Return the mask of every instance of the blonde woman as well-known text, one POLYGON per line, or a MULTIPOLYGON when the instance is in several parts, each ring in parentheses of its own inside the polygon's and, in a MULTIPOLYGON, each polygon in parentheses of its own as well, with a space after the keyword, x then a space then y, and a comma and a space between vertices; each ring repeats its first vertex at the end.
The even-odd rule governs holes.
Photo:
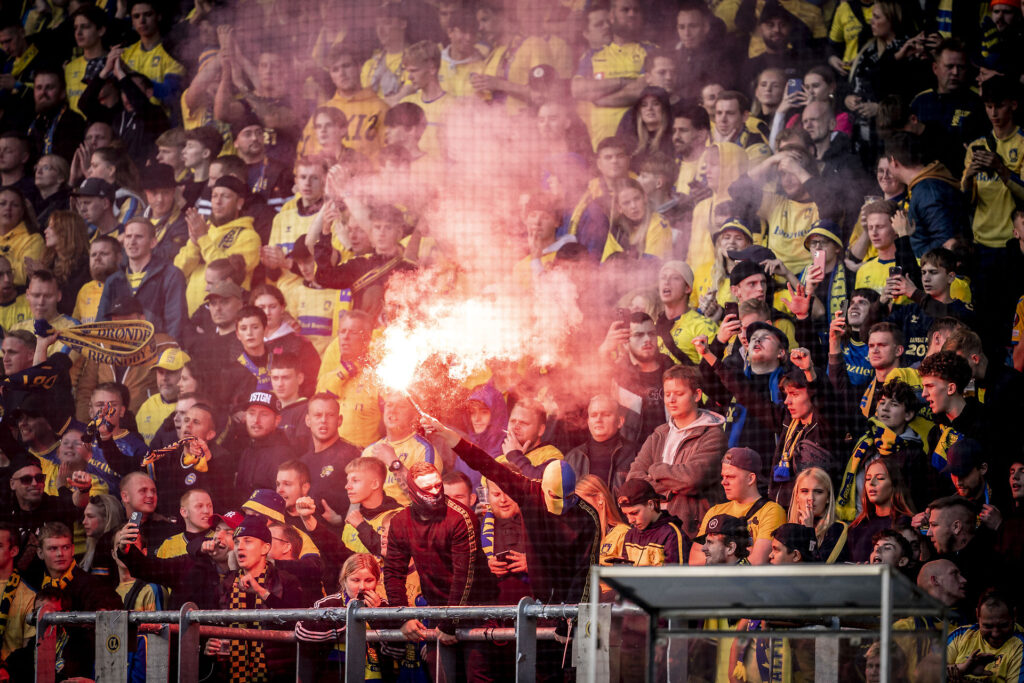
POLYGON ((125 517, 120 501, 109 493, 90 497, 83 514, 81 523, 86 536, 85 552, 78 560, 78 565, 84 570, 109 582, 112 588, 118 584, 118 574, 112 558, 113 538, 115 531, 125 524, 125 517))
POLYGON ((823 469, 816 467, 810 467, 801 471, 796 478, 789 507, 788 522, 802 524, 814 529, 817 538, 819 558, 827 564, 847 561, 847 551, 846 546, 848 529, 846 524, 835 519, 835 499, 831 479, 823 469))
POLYGON ((575 492, 584 500, 594 507, 598 512, 603 534, 599 563, 606 566, 613 563, 609 559, 624 558, 624 537, 629 528, 614 500, 612 493, 602 481, 594 475, 585 475, 576 484, 575 492))
MULTIPOLYGON (((339 591, 315 602, 314 608, 326 608, 345 609, 351 600, 361 600, 366 607, 388 607, 379 588, 382 584, 382 575, 380 565, 373 555, 368 553, 358 553, 349 557, 342 566, 339 577, 339 591)), ((296 623, 295 634, 300 641, 331 646, 331 650, 316 658, 319 675, 314 680, 325 678, 328 670, 337 673, 339 666, 344 666, 344 651, 332 646, 338 643, 344 643, 345 625, 327 621, 301 621, 296 623)), ((381 669, 387 664, 380 659, 381 655, 377 645, 368 643, 366 657, 366 679, 379 679, 381 669)))

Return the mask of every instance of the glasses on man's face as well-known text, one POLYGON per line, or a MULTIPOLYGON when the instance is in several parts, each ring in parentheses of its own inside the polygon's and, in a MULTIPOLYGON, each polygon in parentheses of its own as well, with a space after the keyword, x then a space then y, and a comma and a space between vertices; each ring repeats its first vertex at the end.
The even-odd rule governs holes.
POLYGON ((24 486, 27 486, 33 483, 40 484, 44 483, 46 478, 44 474, 40 473, 33 475, 25 475, 17 478, 17 481, 24 486))

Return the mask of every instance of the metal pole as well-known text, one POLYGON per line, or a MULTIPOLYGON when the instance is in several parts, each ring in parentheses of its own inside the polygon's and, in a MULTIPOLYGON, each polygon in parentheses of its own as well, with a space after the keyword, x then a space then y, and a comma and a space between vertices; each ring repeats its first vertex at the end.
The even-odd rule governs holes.
POLYGON ((95 676, 97 680, 114 683, 128 683, 128 649, 134 650, 134 643, 129 643, 127 611, 103 611, 96 614, 94 639, 95 657, 95 676))
POLYGON ((590 600, 589 607, 589 616, 590 624, 586 636, 589 642, 589 649, 587 653, 589 670, 588 683, 597 683, 597 650, 600 645, 599 631, 597 627, 600 596, 600 566, 592 566, 589 577, 590 585, 589 596, 590 600))
POLYGON ((535 680, 537 668, 537 627, 536 618, 528 615, 525 608, 532 604, 536 604, 532 598, 523 597, 518 604, 518 612, 516 624, 516 683, 531 683, 535 680))
POLYGON ((197 609, 197 605, 189 601, 181 607, 179 618, 178 676, 179 683, 198 683, 199 676, 200 632, 199 623, 192 623, 189 617, 191 612, 197 609))
POLYGON ((881 574, 881 593, 880 600, 881 612, 880 635, 880 654, 881 660, 880 683, 889 683, 891 670, 890 654, 892 621, 892 603, 891 568, 887 565, 883 565, 883 570, 881 574))
POLYGON ((363 601, 353 600, 348 603, 346 610, 345 639, 345 681, 358 681, 365 678, 366 639, 366 630, 365 623, 355 613, 357 609, 363 607, 363 601))
POLYGON ((157 631, 146 633, 146 679, 147 683, 168 683, 170 667, 170 647, 171 627, 163 624, 157 631))

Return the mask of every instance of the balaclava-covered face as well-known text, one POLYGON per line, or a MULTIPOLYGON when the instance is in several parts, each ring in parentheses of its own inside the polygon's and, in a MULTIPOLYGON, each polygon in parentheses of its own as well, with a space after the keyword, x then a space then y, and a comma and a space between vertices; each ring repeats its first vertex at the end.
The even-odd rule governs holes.
MULTIPOLYGON (((407 487, 411 502, 411 509, 422 519, 436 519, 444 515, 446 508, 446 500, 442 485, 438 486, 436 491, 428 491, 420 487, 410 475, 406 480, 407 487)), ((440 479, 438 475, 436 480, 440 485, 440 479)), ((420 479, 429 475, 421 475, 420 479)))
POLYGON ((556 460, 549 463, 545 468, 542 478, 542 489, 546 508, 553 514, 561 515, 576 504, 577 498, 574 493, 576 479, 575 474, 571 466, 563 460, 556 460))

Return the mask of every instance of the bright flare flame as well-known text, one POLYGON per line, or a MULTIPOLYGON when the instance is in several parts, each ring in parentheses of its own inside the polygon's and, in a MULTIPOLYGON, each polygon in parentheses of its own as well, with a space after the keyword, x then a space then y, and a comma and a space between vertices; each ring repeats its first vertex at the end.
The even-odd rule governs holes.
POLYGON ((423 286, 422 280, 407 289, 401 285, 388 295, 398 294, 398 311, 375 344, 373 356, 378 359, 375 372, 381 387, 409 393, 416 384, 418 392, 440 388, 442 377, 430 377, 440 358, 446 378, 462 384, 474 376, 486 372, 489 359, 516 362, 527 358, 539 366, 553 366, 559 359, 569 337, 582 318, 575 304, 576 291, 568 277, 549 278, 545 293, 504 293, 500 287, 469 296, 426 294, 409 291, 423 286))

